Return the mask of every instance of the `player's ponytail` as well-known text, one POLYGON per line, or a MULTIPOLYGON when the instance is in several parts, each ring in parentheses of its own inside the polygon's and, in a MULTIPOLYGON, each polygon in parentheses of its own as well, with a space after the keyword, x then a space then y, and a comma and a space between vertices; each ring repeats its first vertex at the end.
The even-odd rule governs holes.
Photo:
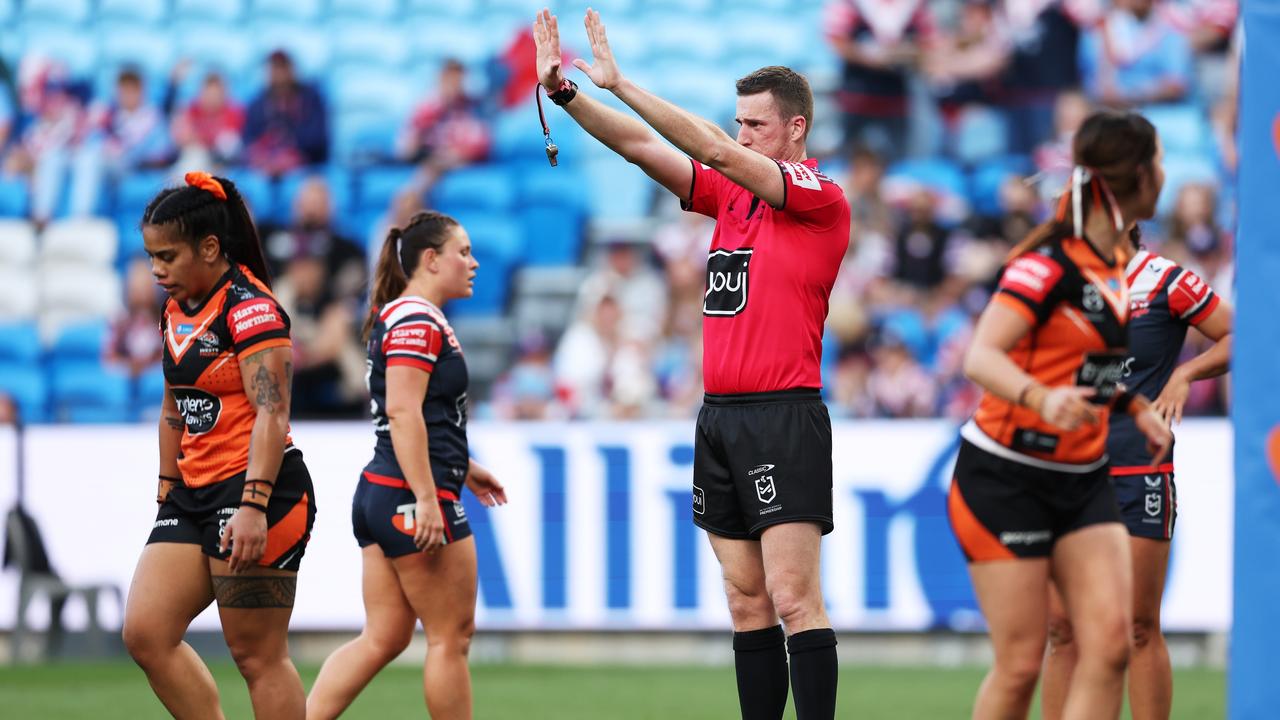
MULTIPOLYGON (((1138 168, 1143 167, 1153 173, 1157 144, 1157 134, 1153 125, 1138 113, 1103 110, 1090 115, 1077 131, 1073 144, 1073 159, 1075 164, 1069 184, 1059 199, 1052 218, 1032 230, 1008 255, 1009 260, 1037 249, 1054 238, 1082 234, 1085 220, 1094 209, 1113 215, 1120 228, 1120 202, 1134 196, 1140 189, 1138 168)), ((1129 237, 1135 248, 1139 242, 1140 232, 1135 224, 1129 237)))
POLYGON ((144 209, 142 225, 174 225, 181 236, 194 246, 210 234, 218 238, 222 252, 229 262, 247 267, 258 280, 270 287, 270 275, 258 234, 245 203, 232 180, 194 171, 186 175, 186 186, 161 190, 144 209))
POLYGON ((459 224, 450 216, 434 211, 418 212, 403 229, 394 227, 390 229, 379 255, 371 284, 369 311, 362 330, 363 336, 367 340, 381 307, 404 293, 410 279, 420 264, 423 252, 428 249, 440 250, 448 239, 452 229, 459 224))

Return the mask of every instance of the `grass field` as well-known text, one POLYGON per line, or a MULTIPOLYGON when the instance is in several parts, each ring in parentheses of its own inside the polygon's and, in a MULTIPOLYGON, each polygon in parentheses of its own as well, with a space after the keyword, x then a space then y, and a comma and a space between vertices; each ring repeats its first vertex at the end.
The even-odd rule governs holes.
MULTIPOLYGON (((479 665, 474 668, 476 718, 495 719, 702 720, 737 717, 733 669, 718 667, 547 666, 479 665)), ((21 720, 51 718, 62 720, 130 720, 167 717, 139 670, 127 663, 65 664, 0 669, 0 717, 21 720)), ((952 669, 867 668, 842 667, 838 717, 864 720, 965 718, 983 670, 974 668, 952 669)), ((397 665, 383 671, 344 717, 357 718, 424 717, 419 667, 397 665)), ((1225 674, 1209 670, 1176 671, 1174 718, 1205 720, 1224 717, 1225 674)), ((232 720, 253 717, 243 683, 230 663, 211 666, 220 688, 226 717, 232 720)), ((319 668, 305 665, 300 668, 308 687, 319 668)))

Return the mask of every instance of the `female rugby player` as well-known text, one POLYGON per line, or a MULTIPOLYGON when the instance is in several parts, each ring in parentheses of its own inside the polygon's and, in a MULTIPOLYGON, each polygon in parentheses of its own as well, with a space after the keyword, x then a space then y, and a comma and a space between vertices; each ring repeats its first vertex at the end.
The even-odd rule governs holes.
POLYGON ((953 529, 969 561, 972 580, 992 638, 996 661, 979 690, 973 713, 975 718, 1025 717, 1038 677, 1046 643, 1050 578, 1062 589, 1069 617, 1076 621, 1079 662, 1065 701, 1066 718, 1118 718, 1131 631, 1131 608, 1114 600, 1133 592, 1125 533, 1108 476, 1106 442, 1109 414, 1130 414, 1159 462, 1172 439, 1167 427, 1146 399, 1126 391, 1120 382, 1127 357, 1128 294, 1123 273, 1131 252, 1128 238, 1138 220, 1152 217, 1163 181, 1160 146, 1153 125, 1134 113, 1098 112, 1085 120, 1074 140, 1075 170, 1054 216, 1014 249, 992 300, 980 318, 965 361, 965 373, 985 390, 978 412, 962 429, 963 440, 949 497, 949 513, 953 529))
MULTIPOLYGON (((1129 357, 1123 381, 1132 392, 1157 397, 1153 407, 1167 423, 1180 422, 1192 381, 1219 376, 1229 370, 1233 311, 1196 273, 1135 245, 1136 254, 1125 269, 1130 298, 1129 357), (1208 350, 1180 365, 1176 365, 1190 325, 1215 342, 1208 350)), ((1172 707, 1172 675, 1168 651, 1160 626, 1160 611, 1168 565, 1171 538, 1177 514, 1172 453, 1164 463, 1155 463, 1133 421, 1121 415, 1112 421, 1107 448, 1111 460, 1110 472, 1123 520, 1129 533, 1134 583, 1133 608, 1133 639, 1128 694, 1134 720, 1167 719, 1172 707)), ((1076 659, 1072 628, 1055 593, 1052 602, 1042 704, 1046 720, 1059 718, 1076 659)))
POLYGON ((439 720, 471 717, 472 703, 467 657, 474 625, 477 585, 476 551, 460 496, 465 483, 487 507, 506 503, 505 490, 492 474, 469 458, 466 432, 468 375, 461 347, 440 307, 449 300, 470 297, 477 264, 466 231, 453 218, 433 211, 417 214, 404 229, 391 229, 375 270, 370 315, 365 325, 376 440, 374 455, 362 473, 353 499, 352 522, 362 553, 366 625, 361 635, 333 653, 324 664, 308 699, 308 719, 333 718, 342 713, 377 672, 406 648, 418 620, 423 624, 428 644, 423 687, 430 716, 439 720))
POLYGON ((271 294, 267 269, 257 233, 239 193, 229 180, 191 172, 184 187, 163 190, 148 205, 141 220, 144 243, 157 281, 168 294, 160 324, 166 389, 159 431, 160 464, 157 519, 137 567, 128 597, 123 634, 126 646, 168 711, 177 718, 221 718, 217 689, 210 672, 183 637, 190 622, 216 598, 225 640, 249 690, 256 718, 304 718, 304 687, 288 655, 287 632, 295 595, 297 573, 316 513, 311 477, 289 435, 291 351, 289 319, 271 294))

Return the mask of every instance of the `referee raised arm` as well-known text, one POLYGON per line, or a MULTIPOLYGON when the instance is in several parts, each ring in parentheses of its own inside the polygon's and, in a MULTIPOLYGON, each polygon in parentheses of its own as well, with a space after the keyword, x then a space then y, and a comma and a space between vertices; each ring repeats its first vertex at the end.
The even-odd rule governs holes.
POLYGON ((832 527, 831 421, 820 397, 821 338, 831 290, 849 239, 850 211, 842 191, 807 158, 805 140, 812 120, 813 96, 804 77, 780 65, 762 68, 737 81, 737 138, 626 80, 613 58, 599 14, 589 9, 584 17, 594 63, 573 62, 598 87, 616 94, 643 122, 593 99, 563 76, 557 19, 544 9, 534 24, 539 78, 551 98, 585 130, 676 195, 684 208, 718 220, 708 260, 703 316, 705 402, 697 420, 693 490, 694 522, 706 531, 721 566, 733 625, 739 697, 743 719, 779 720, 788 695, 788 654, 798 720, 834 718, 837 679, 836 640, 825 612, 820 583, 820 540, 832 527))

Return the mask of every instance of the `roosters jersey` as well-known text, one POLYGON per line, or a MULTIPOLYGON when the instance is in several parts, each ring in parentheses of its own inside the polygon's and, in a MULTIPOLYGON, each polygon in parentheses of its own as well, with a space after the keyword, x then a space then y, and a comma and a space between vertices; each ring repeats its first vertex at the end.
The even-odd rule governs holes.
POLYGON ((777 163, 785 184, 782 206, 774 208, 718 172, 694 161, 690 200, 681 207, 717 220, 707 266, 703 313, 703 363, 705 392, 716 394, 756 393, 796 388, 821 388, 821 341, 831 291, 849 240, 851 211, 842 188, 817 170, 816 160, 777 163))
MULTIPOLYGON (((244 266, 233 266, 215 285, 210 295, 195 308, 185 308, 171 298, 165 303, 160 322, 163 345, 163 371, 169 390, 185 423, 178 466, 186 486, 201 487, 229 478, 247 470, 251 434, 257 411, 245 393, 240 367, 240 359, 273 347, 291 347, 289 319, 268 288, 244 266)), ((286 448, 293 441, 286 436, 286 448)), ((279 378, 286 384, 291 378, 279 378)))
POLYGON ((461 347, 446 317, 436 306, 419 297, 403 297, 388 303, 381 308, 371 332, 368 347, 368 377, 376 439, 374 457, 366 467, 366 476, 403 480, 404 476, 392 446, 386 396, 386 375, 388 367, 407 366, 430 373, 422 410, 428 434, 428 451, 437 490, 453 492, 455 500, 469 465, 469 453, 466 433, 468 374, 461 347))
MULTIPOLYGON (((1219 305, 1220 299, 1197 274, 1155 254, 1142 250, 1127 265, 1127 279, 1130 295, 1130 319, 1128 329, 1130 354, 1123 373, 1123 382, 1129 390, 1153 400, 1162 392, 1177 364, 1188 327, 1203 322, 1219 305)), ((1146 441, 1131 417, 1124 415, 1113 419, 1108 444, 1112 474, 1153 474, 1159 472, 1173 472, 1173 458, 1171 450, 1165 465, 1157 469, 1151 465, 1152 457, 1146 448, 1146 441)))
POLYGON ((962 428, 962 435, 981 449, 1016 461, 1046 469, 1070 472, 1092 472, 1107 462, 1106 445, 1110 401, 1115 397, 1128 354, 1126 326, 1129 308, 1129 297, 1123 271, 1123 259, 1108 264, 1085 239, 1063 236, 1013 260, 1004 269, 993 301, 1021 314, 1033 327, 1008 353, 1010 358, 1037 381, 1050 388, 1067 385, 1089 386, 1097 390, 1093 400, 1101 406, 1101 421, 1068 431, 1044 422, 1037 412, 985 392, 973 419, 962 428))

